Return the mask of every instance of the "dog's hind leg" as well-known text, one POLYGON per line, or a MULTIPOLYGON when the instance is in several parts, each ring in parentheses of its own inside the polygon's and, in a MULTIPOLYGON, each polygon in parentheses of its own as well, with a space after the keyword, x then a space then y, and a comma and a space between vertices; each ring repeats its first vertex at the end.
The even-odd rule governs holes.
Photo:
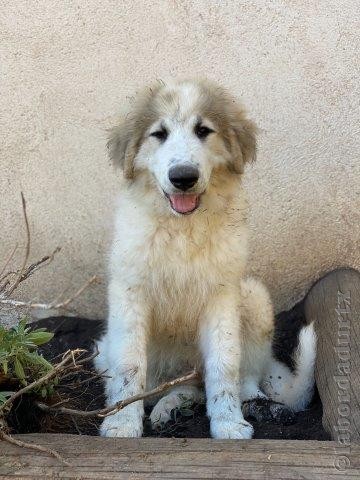
POLYGON ((204 403, 204 395, 199 387, 191 385, 184 385, 176 387, 158 401, 154 407, 150 416, 151 425, 154 430, 159 430, 172 419, 172 413, 177 410, 181 410, 183 408, 190 408, 195 403, 204 403))
POLYGON ((266 366, 271 358, 271 346, 274 328, 274 317, 272 304, 270 296, 266 288, 256 279, 249 277, 241 281, 241 294, 242 296, 240 318, 242 334, 242 357, 240 375, 240 397, 243 402, 249 400, 256 398, 267 398, 265 394, 260 387, 260 383, 266 370, 266 366))
POLYGON ((281 424, 288 424, 294 422, 294 413, 290 408, 269 398, 260 386, 268 366, 272 361, 272 342, 274 327, 274 317, 271 299, 267 289, 258 281, 252 278, 248 278, 242 281, 242 306, 241 317, 243 333, 243 352, 242 369, 240 377, 240 395, 242 402, 242 409, 244 416, 254 418, 259 422, 265 422, 274 421, 281 424))

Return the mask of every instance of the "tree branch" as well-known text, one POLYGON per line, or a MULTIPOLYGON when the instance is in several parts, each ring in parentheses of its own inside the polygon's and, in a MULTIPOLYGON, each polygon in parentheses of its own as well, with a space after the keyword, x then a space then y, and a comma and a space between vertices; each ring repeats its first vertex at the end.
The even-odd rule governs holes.
POLYGON ((198 372, 194 371, 186 375, 164 383, 157 387, 147 392, 141 393, 118 402, 113 405, 100 409, 88 411, 77 410, 64 407, 56 407, 47 405, 42 402, 36 402, 36 405, 43 411, 47 412, 82 416, 83 417, 104 417, 112 415, 124 408, 128 405, 137 401, 149 398, 158 395, 171 388, 180 384, 182 384, 192 380, 200 380, 200 376, 198 372))

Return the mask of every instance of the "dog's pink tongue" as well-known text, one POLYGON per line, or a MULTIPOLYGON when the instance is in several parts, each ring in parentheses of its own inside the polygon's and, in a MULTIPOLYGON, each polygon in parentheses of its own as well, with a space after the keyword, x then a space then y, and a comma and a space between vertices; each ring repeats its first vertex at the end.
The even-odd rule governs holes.
POLYGON ((197 204, 197 200, 198 196, 194 194, 177 194, 173 195, 169 195, 170 201, 173 209, 179 213, 188 213, 192 211, 196 208, 197 204))

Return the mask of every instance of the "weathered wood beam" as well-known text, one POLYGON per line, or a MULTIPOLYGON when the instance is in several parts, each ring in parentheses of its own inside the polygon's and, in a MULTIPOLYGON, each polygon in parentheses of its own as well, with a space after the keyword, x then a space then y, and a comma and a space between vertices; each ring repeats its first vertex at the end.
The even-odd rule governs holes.
POLYGON ((333 440, 337 441, 345 446, 349 443, 360 442, 360 273, 351 269, 340 269, 330 273, 316 283, 310 291, 305 301, 305 313, 307 321, 315 321, 315 328, 318 338, 318 349, 316 365, 316 381, 323 406, 323 426, 330 434, 333 440))
POLYGON ((341 455, 338 451, 338 444, 334 442, 260 440, 238 441, 218 441, 210 439, 157 439, 151 438, 133 439, 107 438, 58 434, 31 434, 15 436, 17 438, 49 447, 58 451, 72 465, 68 467, 49 455, 24 449, 2 442, 0 444, 0 478, 42 479, 47 478, 110 479, 141 479, 145 478, 164 479, 206 479, 210 478, 223 479, 282 479, 286 480, 299 479, 324 480, 344 478, 360 479, 360 446, 353 444, 346 468, 341 463, 341 455))

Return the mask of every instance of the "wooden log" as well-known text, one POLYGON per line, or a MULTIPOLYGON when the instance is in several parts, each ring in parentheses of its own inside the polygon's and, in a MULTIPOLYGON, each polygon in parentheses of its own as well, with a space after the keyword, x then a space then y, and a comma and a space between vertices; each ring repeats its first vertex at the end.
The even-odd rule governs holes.
POLYGON ((342 269, 330 273, 316 283, 310 291, 305 301, 305 314, 308 322, 315 320, 315 328, 318 338, 318 350, 315 375, 317 385, 323 406, 323 425, 333 439, 345 445, 360 441, 360 273, 351 269, 342 269))
POLYGON ((301 479, 322 480, 348 478, 360 479, 360 445, 353 445, 344 465, 343 454, 335 442, 259 440, 246 440, 242 441, 230 440, 224 441, 208 439, 159 439, 149 438, 135 439, 107 438, 58 434, 29 434, 15 436, 23 441, 32 442, 57 450, 72 466, 67 467, 54 458, 43 453, 0 442, 0 478, 20 478, 33 479, 56 478, 99 479, 206 479, 210 478, 223 479, 281 479, 286 480, 301 479))

